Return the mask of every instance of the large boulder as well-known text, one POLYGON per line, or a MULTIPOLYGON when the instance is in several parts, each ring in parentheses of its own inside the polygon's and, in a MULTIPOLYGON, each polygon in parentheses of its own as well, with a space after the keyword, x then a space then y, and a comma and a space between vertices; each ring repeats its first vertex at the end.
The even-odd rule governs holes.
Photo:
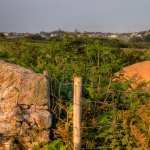
POLYGON ((12 149, 17 150, 23 149, 28 150, 33 149, 34 145, 47 143, 49 140, 49 129, 51 125, 51 115, 48 108, 49 104, 49 99, 48 82, 45 76, 41 74, 37 74, 32 71, 16 65, 4 62, 5 61, 0 61, 0 150, 8 150, 12 149))
POLYGON ((136 63, 123 68, 121 71, 115 74, 114 80, 124 81, 126 80, 131 81, 131 84, 132 88, 135 88, 141 84, 145 84, 144 86, 148 89, 150 86, 150 61, 145 61, 137 63, 136 63))

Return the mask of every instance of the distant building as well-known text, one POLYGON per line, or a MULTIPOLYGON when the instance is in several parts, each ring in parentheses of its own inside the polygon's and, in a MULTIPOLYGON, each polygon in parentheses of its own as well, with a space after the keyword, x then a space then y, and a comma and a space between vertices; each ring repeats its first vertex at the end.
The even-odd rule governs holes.
POLYGON ((59 37, 63 36, 65 32, 61 30, 58 30, 54 31, 50 33, 50 37, 59 37))
POLYGON ((131 34, 130 37, 131 38, 142 38, 143 37, 142 33, 135 32, 131 34))
POLYGON ((116 34, 112 34, 108 35, 108 38, 112 38, 113 39, 118 38, 118 35, 116 34))
POLYGON ((3 35, 6 37, 10 36, 9 35, 9 33, 5 32, 3 32, 3 35))

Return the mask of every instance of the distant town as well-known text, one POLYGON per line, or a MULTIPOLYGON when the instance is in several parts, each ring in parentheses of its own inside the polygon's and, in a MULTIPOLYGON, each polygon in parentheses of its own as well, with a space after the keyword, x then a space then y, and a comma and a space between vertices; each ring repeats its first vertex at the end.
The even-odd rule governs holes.
POLYGON ((146 37, 150 37, 150 30, 138 32, 124 33, 111 33, 107 32, 109 33, 99 32, 80 32, 76 30, 73 32, 69 32, 61 30, 58 30, 50 32, 45 32, 43 31, 39 33, 30 33, 24 32, 26 33, 7 32, 0 32, 0 37, 4 37, 10 39, 25 37, 35 37, 41 39, 45 39, 47 40, 54 37, 60 37, 66 34, 73 37, 75 36, 79 37, 83 36, 94 37, 111 38, 112 39, 121 39, 127 41, 133 38, 144 39, 146 37))

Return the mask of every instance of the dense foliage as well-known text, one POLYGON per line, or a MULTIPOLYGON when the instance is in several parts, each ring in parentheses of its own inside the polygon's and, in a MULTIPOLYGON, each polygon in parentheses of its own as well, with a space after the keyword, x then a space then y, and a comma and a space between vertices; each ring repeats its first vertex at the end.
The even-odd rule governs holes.
POLYGON ((0 59, 18 64, 27 68, 30 68, 41 74, 44 70, 48 70, 50 75, 50 88, 52 105, 51 108, 55 116, 55 123, 53 126, 52 140, 56 140, 51 144, 46 146, 49 147, 58 147, 61 145, 62 149, 71 149, 72 145, 71 139, 72 129, 72 78, 74 74, 80 75, 83 80, 83 128, 82 147, 89 149, 127 149, 131 150, 134 148, 145 147, 149 146, 149 137, 149 132, 144 128, 147 124, 143 121, 143 124, 140 116, 139 115, 139 106, 145 103, 149 95, 146 93, 138 93, 136 89, 128 93, 126 92, 129 86, 129 81, 122 83, 113 81, 113 75, 123 67, 130 64, 144 60, 150 60, 150 51, 148 51, 147 47, 142 47, 143 49, 135 49, 135 44, 131 42, 127 43, 115 39, 113 40, 101 38, 77 37, 78 36, 71 37, 66 34, 62 37, 52 38, 48 40, 30 38, 10 39, 5 39, 1 36, 0 43, 0 59), (145 140, 142 144, 136 137, 136 135, 141 133, 143 139, 145 134, 145 140), (65 143, 65 146, 61 143, 65 143), (134 133, 136 134, 134 138, 134 133))

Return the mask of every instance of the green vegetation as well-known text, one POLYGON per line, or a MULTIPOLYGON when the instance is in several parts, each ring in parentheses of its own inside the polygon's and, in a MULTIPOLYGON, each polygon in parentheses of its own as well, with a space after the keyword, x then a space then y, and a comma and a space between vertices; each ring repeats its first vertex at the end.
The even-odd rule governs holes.
POLYGON ((72 145, 71 137, 72 131, 72 84, 71 86, 73 74, 81 75, 83 79, 83 128, 82 147, 89 149, 100 149, 104 150, 111 149, 120 150, 125 149, 130 150, 144 146, 133 135, 131 131, 140 133, 145 135, 144 147, 149 147, 149 140, 150 132, 144 127, 147 125, 140 117, 138 113, 140 106, 146 103, 149 96, 147 93, 138 93, 139 89, 141 91, 143 87, 138 87, 138 89, 133 89, 132 92, 126 92, 130 84, 129 80, 123 83, 112 80, 114 73, 118 72, 124 66, 145 60, 150 60, 150 52, 147 46, 143 46, 141 47, 135 42, 124 43, 123 41, 100 38, 90 38, 85 36, 81 37, 71 37, 66 34, 62 37, 52 38, 49 40, 31 38, 9 39, 0 38, 0 59, 10 62, 18 64, 27 68, 31 68, 36 72, 41 73, 47 69, 50 75, 50 83, 52 107, 51 109, 55 116, 55 120, 52 131, 53 131, 52 142, 51 144, 45 146, 45 149, 58 150, 71 149, 72 145))
MULTIPOLYGON (((57 140, 52 141, 50 144, 45 145, 43 148, 45 150, 66 150, 66 146, 64 146, 64 145, 61 141, 57 140)), ((40 150, 41 149, 39 145, 36 145, 34 148, 34 150, 40 150)))

